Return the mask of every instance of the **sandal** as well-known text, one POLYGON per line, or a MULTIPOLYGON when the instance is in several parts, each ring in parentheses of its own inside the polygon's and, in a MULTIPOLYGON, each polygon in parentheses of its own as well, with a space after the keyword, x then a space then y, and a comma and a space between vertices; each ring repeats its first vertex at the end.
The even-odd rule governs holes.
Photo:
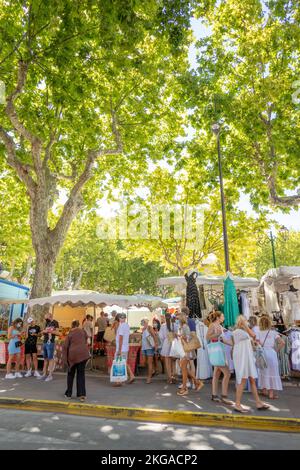
POLYGON ((215 402, 220 403, 221 401, 221 400, 218 395, 212 395, 211 400, 215 402))
POLYGON ((188 395, 188 390, 186 389, 180 389, 177 393, 178 396, 184 396, 188 395))
POLYGON ((228 396, 222 395, 221 396, 221 402, 227 405, 232 405, 230 406, 234 405, 234 402, 228 399, 228 396))
POLYGON ((280 397, 277 395, 273 395, 272 397, 268 396, 267 397, 268 399, 273 400, 277 399, 280 397))
POLYGON ((257 410, 266 410, 270 409, 270 405, 269 405, 265 403, 263 403, 263 406, 257 407, 257 410))
POLYGON ((199 391, 204 387, 204 383, 200 380, 196 382, 198 383, 197 384, 195 390, 196 391, 198 392, 199 391))
POLYGON ((134 383, 135 379, 135 377, 132 378, 126 383, 130 384, 134 383))
POLYGON ((146 384, 151 384, 152 383, 151 379, 147 379, 146 382, 146 384))
POLYGON ((247 410, 243 408, 237 408, 235 405, 234 410, 240 413, 248 413, 249 410, 247 410))

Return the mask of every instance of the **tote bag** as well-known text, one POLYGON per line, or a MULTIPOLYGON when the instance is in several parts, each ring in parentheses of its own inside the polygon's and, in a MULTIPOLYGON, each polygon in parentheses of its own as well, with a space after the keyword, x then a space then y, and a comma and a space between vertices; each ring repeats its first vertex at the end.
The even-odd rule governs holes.
POLYGON ((209 360, 212 366, 218 367, 222 367, 226 366, 226 361, 225 348, 223 344, 219 341, 215 342, 210 342, 207 346, 209 360))
POLYGON ((122 358, 118 359, 118 358, 113 361, 110 374, 110 382, 114 383, 119 382, 125 382, 127 379, 127 374, 126 359, 122 358))
POLYGON ((202 347, 201 343, 197 335, 196 334, 192 334, 194 335, 191 335, 191 338, 189 342, 187 342, 182 339, 182 341, 183 347, 185 352, 190 352, 198 349, 202 347))

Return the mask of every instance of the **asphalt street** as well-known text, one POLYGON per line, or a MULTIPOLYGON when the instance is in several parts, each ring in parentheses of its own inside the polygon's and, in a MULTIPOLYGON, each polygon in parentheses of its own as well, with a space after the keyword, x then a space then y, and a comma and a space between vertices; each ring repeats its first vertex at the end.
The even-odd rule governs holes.
POLYGON ((235 429, 225 429, 163 424, 144 422, 122 421, 48 413, 46 413, 0 409, 0 450, 21 450, 25 449, 36 450, 157 450, 216 450, 300 450, 300 435, 289 433, 263 432, 235 429))

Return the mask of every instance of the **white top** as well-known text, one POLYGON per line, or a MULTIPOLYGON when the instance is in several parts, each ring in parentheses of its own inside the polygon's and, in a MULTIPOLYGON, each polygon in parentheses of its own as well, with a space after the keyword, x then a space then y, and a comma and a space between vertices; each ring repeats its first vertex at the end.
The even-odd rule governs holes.
POLYGON ((259 331, 259 334, 257 338, 260 342, 262 346, 264 342, 264 348, 269 349, 273 349, 275 345, 275 342, 276 338, 280 336, 277 331, 273 330, 266 330, 262 331, 259 331))
POLYGON ((121 353, 127 353, 129 350, 129 344, 130 328, 128 323, 124 322, 125 323, 120 323, 120 324, 117 330, 116 337, 116 350, 118 353, 119 347, 119 337, 122 336, 123 338, 121 353))

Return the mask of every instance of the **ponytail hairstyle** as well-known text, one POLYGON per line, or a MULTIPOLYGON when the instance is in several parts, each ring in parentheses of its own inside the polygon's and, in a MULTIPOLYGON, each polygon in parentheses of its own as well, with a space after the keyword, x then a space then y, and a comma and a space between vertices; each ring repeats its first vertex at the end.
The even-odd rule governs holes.
POLYGON ((210 324, 213 323, 223 315, 223 313, 219 311, 213 311, 209 314, 208 319, 210 324))

